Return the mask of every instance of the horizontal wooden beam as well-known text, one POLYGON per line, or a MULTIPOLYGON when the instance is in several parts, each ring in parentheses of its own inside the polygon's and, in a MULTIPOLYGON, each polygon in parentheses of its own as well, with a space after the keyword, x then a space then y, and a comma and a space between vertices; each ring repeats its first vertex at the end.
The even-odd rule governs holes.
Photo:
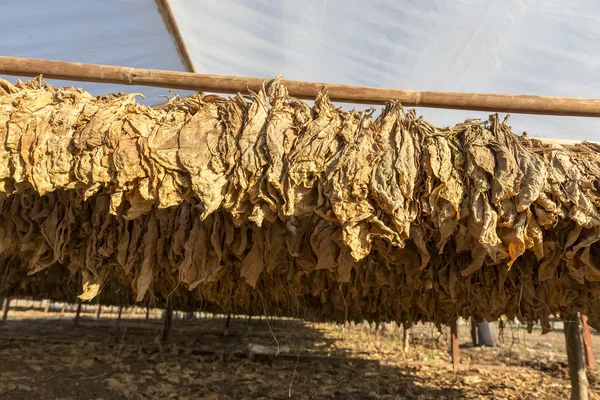
MULTIPOLYGON (((577 148, 577 145, 585 141, 582 140, 570 139, 543 138, 529 137, 539 141, 546 145, 552 145, 555 147, 570 149, 572 150, 577 148)), ((592 143, 600 146, 600 142, 596 141, 591 141, 585 140, 586 143, 592 143)))
MULTIPOLYGON (((420 91, 298 81, 282 80, 290 95, 302 99, 314 99, 321 89, 327 90, 331 101, 342 102, 381 105, 391 100, 399 100, 403 105, 434 108, 515 113, 591 117, 600 117, 600 99, 574 98, 508 94, 471 93, 420 91)), ((260 90, 265 80, 260 78, 230 76, 112 66, 37 59, 0 56, 0 74, 34 77, 40 75, 48 79, 57 79, 159 87, 175 89, 234 94, 260 90)))

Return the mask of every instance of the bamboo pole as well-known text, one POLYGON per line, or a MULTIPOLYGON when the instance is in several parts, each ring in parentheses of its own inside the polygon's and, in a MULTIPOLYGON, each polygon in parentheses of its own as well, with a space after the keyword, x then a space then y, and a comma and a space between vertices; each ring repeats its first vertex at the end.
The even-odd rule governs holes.
POLYGON ((586 366, 589 372, 595 373, 596 367, 595 360, 593 352, 593 347, 590 327, 587 323, 588 318, 585 314, 580 314, 580 319, 583 331, 583 347, 585 358, 586 366))
POLYGON ((459 363, 459 348, 458 333, 457 320, 453 320, 450 325, 451 335, 451 352, 453 367, 455 371, 458 369, 459 363))
POLYGON ((159 12, 163 18, 167 29, 173 38, 179 54, 186 69, 191 72, 195 72, 192 60, 176 20, 174 16, 168 0, 155 0, 159 12))
POLYGON ((565 337, 569 371, 569 375, 571 384, 571 400, 588 400, 588 382, 585 369, 579 320, 577 313, 573 313, 564 319, 564 333, 565 337))
MULTIPOLYGON (((314 99, 321 89, 325 89, 332 101, 379 105, 384 104, 393 99, 399 100, 403 105, 436 108, 517 113, 591 117, 600 117, 600 99, 575 98, 506 94, 443 92, 422 91, 297 81, 282 80, 290 95, 302 99, 314 99)), ((38 59, 0 56, 0 74, 33 77, 41 75, 49 79, 57 79, 148 86, 233 94, 260 90, 265 80, 260 78, 243 77, 133 68, 38 59)))
POLYGON ((470 330, 472 342, 473 347, 474 347, 478 346, 478 341, 477 326, 474 318, 472 316, 470 319, 470 330))
MULTIPOLYGON (((583 142, 581 140, 569 139, 544 138, 531 137, 529 138, 537 140, 541 142, 545 145, 551 145, 556 148, 556 147, 566 149, 572 150, 576 150, 577 146, 583 142)), ((585 142, 600 145, 600 141, 590 141, 586 140, 585 142)))
POLYGON ((167 298, 167 302, 165 312, 165 316, 162 336, 160 340, 164 343, 168 342, 170 338, 172 328, 173 308, 173 304, 171 300, 167 298))
POLYGON ((122 313, 124 306, 122 305, 120 305, 118 309, 117 321, 117 325, 119 325, 122 317, 122 313))
POLYGON ((406 353, 409 351, 410 343, 410 334, 409 329, 406 324, 403 324, 403 352, 406 353))
POLYGON ((231 317, 231 314, 227 314, 225 326, 224 331, 224 336, 228 336, 229 334, 229 329, 231 317))
POLYGON ((82 307, 82 303, 81 300, 78 300, 77 306, 76 313, 74 320, 74 324, 77 325, 79 324, 81 311, 82 307))
POLYGON ((10 304, 11 298, 12 297, 8 296, 4 298, 2 305, 2 321, 6 321, 8 318, 8 313, 10 308, 10 304))

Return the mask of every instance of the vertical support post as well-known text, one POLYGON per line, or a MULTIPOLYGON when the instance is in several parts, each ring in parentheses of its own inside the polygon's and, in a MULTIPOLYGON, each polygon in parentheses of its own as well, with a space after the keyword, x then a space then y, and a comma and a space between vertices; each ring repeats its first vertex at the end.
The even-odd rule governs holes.
POLYGON ((450 324, 451 336, 451 349, 452 361, 454 370, 456 370, 458 366, 459 362, 459 348, 458 335, 457 320, 453 320, 450 324))
POLYGON ((2 308, 2 321, 6 321, 8 317, 8 312, 10 308, 10 303, 11 299, 10 296, 8 296, 4 298, 2 308))
POLYGON ((163 331, 162 337, 161 339, 163 343, 167 343, 169 340, 171 332, 172 326, 173 309, 173 305, 170 299, 168 299, 165 311, 165 315, 163 331))
MULTIPOLYGON (((247 331, 250 332, 252 331, 251 321, 252 319, 252 311, 251 304, 248 304, 248 310, 247 331)), ((260 317, 261 313, 260 315, 259 313, 259 319, 260 317)))
POLYGON ((121 321, 122 313, 124 306, 122 305, 120 305, 118 309, 117 321, 117 325, 119 325, 120 321, 121 321))
POLYGON ((149 314, 150 308, 148 304, 146 307, 146 309, 145 320, 148 321, 149 319, 149 314))
POLYGON ((472 342, 473 347, 476 347, 478 344, 478 339, 477 326, 474 318, 472 316, 470 319, 470 330, 472 342))
POLYGON ((595 358, 594 359, 592 340, 590 327, 587 323, 587 316, 583 314, 580 314, 580 319, 583 331, 583 348, 585 356, 585 360, 586 366, 589 372, 593 373, 596 371, 595 358))
POLYGON ((229 334, 229 328, 230 324, 231 314, 227 314, 225 326, 224 331, 224 336, 228 336, 229 334))
POLYGON ((77 306, 76 313, 74 320, 75 325, 78 325, 80 320, 80 315, 82 307, 82 303, 81 300, 78 300, 77 306))
POLYGON ((582 345, 582 340, 580 330, 579 317, 577 313, 573 313, 564 319, 564 332, 565 336, 570 379, 572 388, 571 391, 571 400, 588 400, 588 383, 584 363, 584 359, 582 345))
POLYGON ((101 311, 102 307, 100 303, 98 303, 96 310, 96 311, 95 315, 96 319, 99 319, 101 315, 101 311))

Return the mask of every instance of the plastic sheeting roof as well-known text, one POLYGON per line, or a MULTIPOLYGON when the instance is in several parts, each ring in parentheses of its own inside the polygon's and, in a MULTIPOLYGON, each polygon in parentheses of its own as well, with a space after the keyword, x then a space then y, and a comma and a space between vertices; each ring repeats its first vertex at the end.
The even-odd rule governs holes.
MULTIPOLYGON (((5 55, 135 67, 184 71, 185 69, 172 38, 167 29, 154 1, 148 0, 53 0, 49 2, 45 0, 0 1, 0 54, 5 55)), ((71 85, 83 88, 93 94, 105 94, 113 92, 139 92, 146 95, 145 103, 153 104, 163 102, 157 96, 170 94, 167 89, 81 82, 71 82, 52 80, 53 84, 64 86, 71 85)), ((7 77, 10 81, 15 82, 17 78, 7 77)))
MULTIPOLYGON (((600 3, 596 0, 382 0, 369 2, 356 0, 299 1, 283 0, 278 2, 247 0, 169 0, 172 9, 197 72, 268 77, 283 73, 285 78, 292 79, 423 90, 513 93, 581 97, 600 97, 600 28, 600 3)), ((600 140, 600 120, 588 118, 515 115, 510 120, 515 132, 529 131, 529 136, 600 140)), ((438 125, 454 124, 470 117, 487 118, 488 113, 426 109, 419 109, 420 113, 438 125)))
MULTIPOLYGON (((514 93, 582 97, 600 97, 600 28, 600 3, 596 0, 383 0, 369 2, 357 0, 294 1, 240 0, 168 0, 197 72, 272 78, 282 72, 287 79, 366 85, 422 90, 514 93)), ((156 69, 186 70, 153 0, 53 0, 0 1, 0 54, 156 69)), ((588 118, 515 115, 510 118, 515 132, 527 131, 532 136, 600 140, 600 120, 588 118)), ((72 84, 96 94, 121 91, 142 93, 147 96, 146 103, 162 102, 156 96, 169 94, 166 89, 76 82, 52 81, 58 85, 72 84)), ((438 125, 454 124, 469 117, 487 118, 488 113, 446 110, 420 109, 419 113, 438 125)))

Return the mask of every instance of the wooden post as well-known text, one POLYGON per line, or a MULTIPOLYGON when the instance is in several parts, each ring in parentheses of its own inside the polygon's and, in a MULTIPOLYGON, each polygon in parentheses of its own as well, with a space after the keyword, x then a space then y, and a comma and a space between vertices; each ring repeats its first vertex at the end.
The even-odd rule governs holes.
POLYGON ((11 299, 10 296, 8 296, 4 298, 2 308, 2 321, 6 321, 8 317, 8 313, 10 308, 10 303, 11 299))
POLYGON ((146 305, 146 309, 145 320, 148 321, 149 319, 149 315, 150 309, 149 304, 147 307, 146 305))
MULTIPOLYGON (((509 94, 440 92, 382 88, 361 86, 282 80, 291 96, 301 99, 314 100, 321 90, 325 90, 332 101, 364 104, 383 105, 394 99, 398 100, 406 107, 425 107, 514 113, 595 117, 600 117, 600 100, 596 99, 556 97, 509 94)), ((200 74, 185 72, 141 69, 135 68, 5 56, 0 56, 0 74, 9 75, 34 77, 42 75, 47 79, 53 79, 149 86, 198 91, 236 94, 251 91, 258 92, 263 88, 264 78, 200 74)))
POLYGON ((117 320, 117 324, 118 326, 121 320, 122 314, 122 313, 124 306, 122 305, 120 305, 118 311, 117 320))
POLYGON ((452 361, 454 370, 456 370, 459 364, 459 344, 458 337, 457 320, 453 320, 450 325, 451 335, 451 349, 452 361))
POLYGON ((225 326, 224 331, 224 336, 228 336, 229 334, 229 330, 231 315, 229 314, 227 314, 225 326))
POLYGON ((99 302, 96 309, 96 313, 95 315, 96 319, 99 319, 101 315, 101 311, 102 307, 100 303, 99 302))
POLYGON ((77 326, 79 323, 80 319, 80 315, 82 307, 82 303, 79 299, 78 301, 75 318, 74 317, 74 322, 77 326))
POLYGON ((156 0, 158 9, 164 20, 167 28, 174 40, 182 61, 188 71, 194 72, 193 62, 183 39, 176 20, 173 14, 170 6, 168 0, 156 0))
POLYGON ((591 331, 590 327, 587 323, 587 318, 584 314, 580 314, 580 318, 583 331, 583 346, 585 357, 586 366, 589 372, 595 373, 596 369, 595 360, 593 352, 593 347, 592 342, 591 331))
POLYGON ((580 330, 579 317, 577 313, 573 313, 564 319, 564 332, 565 336, 570 379, 572 388, 571 391, 571 400, 588 400, 588 383, 585 369, 581 335, 580 330))
POLYGON ((474 318, 472 316, 470 319, 470 330, 472 342, 473 347, 476 347, 478 344, 478 339, 477 326, 474 318))
POLYGON ((167 306, 165 310, 165 314, 163 331, 161 339, 163 343, 167 343, 169 340, 172 328, 173 306, 173 305, 170 299, 168 299, 167 302, 167 306))

